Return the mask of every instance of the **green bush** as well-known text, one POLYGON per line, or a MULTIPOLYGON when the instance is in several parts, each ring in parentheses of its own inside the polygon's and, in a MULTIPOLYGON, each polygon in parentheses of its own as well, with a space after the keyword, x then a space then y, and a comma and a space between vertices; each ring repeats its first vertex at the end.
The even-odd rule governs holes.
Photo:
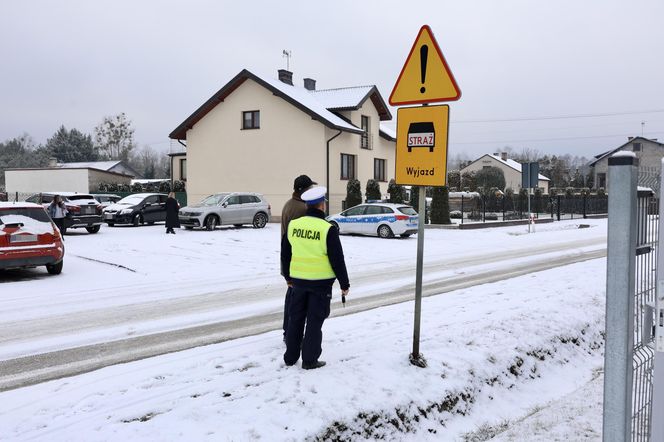
POLYGON ((171 191, 171 185, 169 181, 161 181, 163 182, 159 183, 159 192, 166 193, 172 192, 171 191))
POLYGON ((175 180, 173 184, 173 191, 176 192, 185 192, 185 182, 180 180, 175 180))
POLYGON ((451 224, 449 208, 449 192, 447 186, 440 187, 434 187, 432 190, 431 215, 431 223, 436 224, 451 224))
POLYGON ((395 180, 391 179, 388 185, 389 201, 391 203, 399 204, 404 202, 404 198, 405 192, 403 186, 396 184, 395 180))
POLYGON ((353 207, 362 203, 361 184, 359 180, 355 179, 350 179, 347 184, 346 207, 347 208, 353 207))
POLYGON ((137 182, 136 182, 131 185, 131 191, 136 193, 140 193, 143 192, 143 187, 141 183, 137 182))
POLYGON ((380 185, 377 181, 373 179, 368 179, 366 186, 366 191, 365 196, 367 201, 377 201, 381 200, 380 185))

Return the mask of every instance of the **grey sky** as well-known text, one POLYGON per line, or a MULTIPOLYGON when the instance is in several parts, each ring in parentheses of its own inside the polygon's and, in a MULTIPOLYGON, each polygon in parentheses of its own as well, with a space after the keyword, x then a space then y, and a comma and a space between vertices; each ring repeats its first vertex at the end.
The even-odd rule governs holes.
POLYGON ((26 133, 43 144, 61 125, 90 133, 104 116, 125 112, 136 128, 136 142, 167 151, 169 132, 244 67, 272 74, 287 65, 281 50, 292 50, 291 69, 299 86, 303 77, 315 78, 319 89, 376 83, 386 102, 421 25, 430 25, 462 92, 461 100, 451 103, 450 154, 466 153, 471 157, 500 150, 506 144, 518 151, 527 146, 548 153, 591 156, 622 144, 628 135, 640 135, 645 120, 644 136, 664 139, 664 95, 663 78, 664 0, 457 1, 252 1, 57 1, 3 1, 0 19, 0 141, 26 133), (625 113, 602 117, 498 122, 493 120, 625 113))

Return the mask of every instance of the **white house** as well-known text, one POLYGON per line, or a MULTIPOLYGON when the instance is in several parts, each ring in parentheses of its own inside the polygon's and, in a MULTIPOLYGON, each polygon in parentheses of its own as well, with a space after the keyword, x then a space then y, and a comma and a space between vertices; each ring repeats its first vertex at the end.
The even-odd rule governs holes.
POLYGON ((48 168, 17 168, 5 170, 5 184, 8 195, 23 195, 51 191, 62 191, 86 193, 96 191, 101 183, 129 184, 132 178, 139 176, 133 169, 121 161, 82 162, 72 163, 59 163, 52 158, 48 168))
MULTIPOLYGON (((506 183, 506 188, 512 188, 516 194, 520 192, 522 180, 521 173, 521 163, 508 158, 506 152, 491 154, 485 154, 460 170, 461 175, 468 172, 476 172, 484 168, 495 167, 503 171, 506 183)), ((538 178, 538 187, 542 189, 543 193, 548 194, 550 179, 539 173, 538 178)), ((461 186, 463 189, 463 181, 461 186)))
POLYGON ((226 191, 251 191, 264 194, 271 204, 273 217, 279 219, 282 207, 292 194, 294 178, 302 174, 309 175, 315 182, 328 188, 330 213, 340 211, 346 195, 346 186, 349 179, 358 178, 364 190, 368 178, 379 181, 382 193, 387 194, 387 183, 394 175, 395 133, 380 124, 392 118, 387 106, 375 85, 317 90, 315 80, 305 77, 303 87, 293 85, 291 72, 280 69, 278 78, 257 74, 245 69, 234 77, 170 133, 169 137, 186 144, 186 153, 171 154, 173 178, 186 180, 188 202, 197 202, 209 194, 226 191))

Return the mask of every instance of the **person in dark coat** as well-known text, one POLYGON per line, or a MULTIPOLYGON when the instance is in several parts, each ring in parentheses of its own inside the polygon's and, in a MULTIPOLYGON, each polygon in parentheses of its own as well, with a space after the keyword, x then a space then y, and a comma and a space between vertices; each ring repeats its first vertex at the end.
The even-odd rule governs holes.
POLYGON ((167 200, 165 205, 166 209, 166 234, 170 233, 175 234, 174 228, 179 228, 180 226, 178 215, 179 210, 180 206, 178 202, 175 197, 175 192, 170 192, 167 200))
MULTIPOLYGON (((286 202, 282 211, 281 224, 281 238, 287 233, 289 223, 294 219, 300 218, 306 214, 307 208, 306 204, 301 198, 301 194, 317 183, 313 182, 307 175, 301 175, 294 179, 294 190, 291 199, 286 202)), ((292 284, 288 284, 285 297, 283 327, 283 341, 286 342, 286 335, 288 327, 289 311, 289 307, 292 294, 292 284)), ((284 274, 282 269, 281 275, 284 274)))

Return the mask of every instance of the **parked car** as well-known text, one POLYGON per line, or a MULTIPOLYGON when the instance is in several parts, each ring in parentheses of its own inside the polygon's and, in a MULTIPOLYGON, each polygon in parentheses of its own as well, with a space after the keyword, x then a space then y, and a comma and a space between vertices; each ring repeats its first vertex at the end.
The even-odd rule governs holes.
POLYGON ((328 216, 326 219, 343 234, 353 234, 376 235, 382 238, 388 238, 398 235, 402 237, 407 237, 417 232, 418 226, 418 213, 410 206, 404 204, 382 203, 367 203, 352 207, 338 214, 328 216))
POLYGON ((151 193, 142 193, 130 195, 107 207, 102 211, 103 221, 110 226, 117 224, 131 224, 135 227, 146 223, 151 225, 157 222, 165 221, 166 217, 166 210, 165 205, 167 198, 167 194, 151 193))
POLYGON ((40 266, 45 266, 49 274, 61 274, 65 250, 60 232, 41 205, 32 203, 22 202, 11 203, 5 202, 0 202, 0 269, 30 268, 40 266))
POLYGON ((102 210, 112 204, 116 204, 117 202, 123 198, 119 196, 112 194, 92 194, 92 195, 100 204, 102 208, 102 210))
POLYGON ((46 208, 51 204, 55 195, 60 195, 69 213, 65 221, 65 227, 61 233, 65 234, 67 229, 74 228, 85 228, 90 233, 98 233, 102 224, 101 212, 102 208, 98 201, 90 194, 70 192, 43 192, 29 197, 26 201, 39 204, 46 208))
POLYGON ((179 220, 181 225, 187 229, 192 229, 196 227, 205 228, 213 231, 217 225, 234 225, 238 228, 244 224, 251 224, 256 228, 263 228, 271 219, 271 207, 262 194, 252 193, 234 192, 232 193, 221 193, 208 196, 198 204, 181 208, 179 212, 179 220))

